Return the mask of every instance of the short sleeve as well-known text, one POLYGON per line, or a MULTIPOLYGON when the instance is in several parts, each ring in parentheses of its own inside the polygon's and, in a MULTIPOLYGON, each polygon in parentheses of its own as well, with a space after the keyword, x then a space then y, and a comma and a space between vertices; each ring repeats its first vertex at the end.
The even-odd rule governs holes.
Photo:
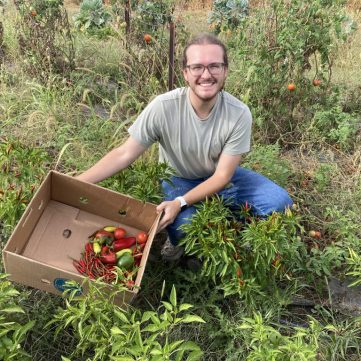
POLYGON ((223 148, 222 152, 226 154, 232 155, 236 155, 248 152, 250 149, 251 138, 252 124, 252 115, 248 107, 244 104, 244 108, 238 120, 234 125, 231 131, 223 148))
POLYGON ((128 133, 137 141, 143 145, 147 147, 156 142, 159 141, 160 135, 160 127, 162 115, 160 102, 158 98, 156 98, 151 102, 150 102, 133 123, 128 130, 128 133))

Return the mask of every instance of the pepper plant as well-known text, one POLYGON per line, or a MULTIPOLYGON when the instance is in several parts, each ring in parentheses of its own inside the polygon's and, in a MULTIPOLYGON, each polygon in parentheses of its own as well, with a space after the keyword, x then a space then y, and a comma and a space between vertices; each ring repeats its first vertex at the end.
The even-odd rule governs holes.
POLYGON ((203 260, 202 274, 210 278, 223 289, 226 295, 237 294, 249 304, 255 303, 257 299, 265 297, 268 291, 272 292, 279 282, 286 279, 292 281, 291 268, 295 274, 301 270, 304 264, 303 260, 306 253, 305 247, 298 235, 302 230, 299 217, 289 209, 284 213, 275 213, 263 219, 252 215, 252 208, 247 204, 237 211, 231 209, 218 197, 212 197, 198 206, 198 211, 193 217, 191 222, 182 226, 185 236, 181 242, 187 254, 193 255, 203 260))
POLYGON ((25 209, 33 194, 36 189, 45 175, 50 163, 50 157, 43 149, 34 147, 29 147, 14 139, 4 139, 0 144, 0 217, 4 230, 4 234, 9 233, 16 223, 25 209))
POLYGON ((171 168, 165 163, 159 163, 150 159, 140 159, 127 168, 110 178, 102 182, 101 185, 119 192, 126 194, 143 201, 158 203, 162 200, 163 194, 161 186, 161 179, 169 182, 173 172, 171 168))
POLYGON ((18 315, 24 313, 23 309, 17 304, 16 299, 20 293, 12 286, 11 282, 7 280, 7 274, 0 274, 0 359, 5 361, 16 360, 30 360, 30 356, 25 352, 21 346, 21 344, 25 339, 26 335, 30 329, 34 326, 35 322, 31 321, 24 323, 20 323, 18 315))
POLYGON ((183 324, 204 322, 201 317, 188 313, 193 306, 189 304, 178 304, 174 285, 171 292, 169 301, 162 301, 157 311, 146 311, 142 312, 127 305, 126 309, 113 304, 115 293, 125 291, 121 286, 116 287, 115 291, 110 293, 105 291, 101 282, 88 282, 88 293, 84 296, 76 296, 77 291, 72 291, 65 299, 66 305, 65 309, 60 309, 48 324, 48 326, 56 324, 56 335, 71 326, 75 337, 79 339, 79 344, 70 357, 74 357, 80 354, 90 355, 86 360, 102 360, 106 359, 123 361, 130 360, 148 361, 179 360, 199 360, 203 354, 198 345, 192 341, 174 340, 171 332, 183 324))

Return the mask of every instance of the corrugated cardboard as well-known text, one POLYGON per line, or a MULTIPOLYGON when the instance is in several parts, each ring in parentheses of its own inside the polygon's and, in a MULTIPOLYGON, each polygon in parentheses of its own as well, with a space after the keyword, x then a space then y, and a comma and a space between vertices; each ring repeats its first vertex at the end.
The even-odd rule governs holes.
POLYGON ((130 303, 138 292, 141 282, 153 239, 155 235, 160 216, 156 211, 156 205, 148 203, 143 203, 135 199, 93 184, 86 183, 69 176, 51 170, 29 204, 5 247, 3 251, 3 257, 5 270, 13 281, 42 290, 61 295, 66 281, 73 280, 82 285, 84 277, 77 272, 72 263, 72 259, 79 259, 89 236, 95 231, 107 225, 123 226, 129 236, 134 235, 141 230, 147 232, 149 235, 135 283, 135 291, 126 291, 115 299, 116 304, 130 303))

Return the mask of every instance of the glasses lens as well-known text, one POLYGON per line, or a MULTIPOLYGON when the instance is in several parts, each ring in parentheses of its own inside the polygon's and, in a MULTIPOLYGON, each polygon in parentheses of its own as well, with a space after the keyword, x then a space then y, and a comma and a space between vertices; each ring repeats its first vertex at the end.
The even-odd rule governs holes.
POLYGON ((192 75, 196 76, 201 75, 204 71, 205 67, 203 65, 199 64, 194 64, 196 65, 190 65, 189 68, 192 75))
POLYGON ((211 75, 218 75, 222 72, 224 64, 222 63, 212 63, 207 66, 205 66, 201 64, 197 64, 189 65, 188 67, 190 71, 193 76, 198 76, 202 75, 206 67, 211 75))
POLYGON ((209 65, 208 64, 208 69, 211 74, 216 75, 220 74, 223 68, 223 64, 221 63, 214 63, 209 65))

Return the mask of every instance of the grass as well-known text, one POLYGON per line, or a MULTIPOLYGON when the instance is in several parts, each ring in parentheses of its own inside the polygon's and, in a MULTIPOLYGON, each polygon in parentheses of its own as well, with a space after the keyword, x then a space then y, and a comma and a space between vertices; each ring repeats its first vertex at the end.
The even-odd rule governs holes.
MULTIPOLYGON (((49 155, 51 162, 42 164, 42 172, 54 168, 72 175, 86 169, 109 150, 118 145, 125 139, 127 128, 152 97, 167 90, 162 80, 166 77, 166 60, 161 39, 157 47, 144 49, 141 44, 127 44, 124 35, 103 39, 76 33, 75 40, 77 67, 66 80, 53 76, 46 85, 27 75, 16 40, 15 12, 9 4, 4 20, 6 57, 0 72, 0 145, 5 145, 8 138, 15 138, 30 149, 39 147, 49 155), (160 78, 153 74, 156 64, 162 65, 160 78)), ((296 204, 295 212, 300 218, 298 236, 307 249, 305 270, 294 270, 294 284, 284 279, 254 311, 262 311, 264 323, 281 331, 284 343, 295 331, 294 324, 304 328, 309 324, 308 315, 314 315, 322 326, 329 325, 320 335, 320 360, 356 360, 361 356, 358 347, 360 335, 359 319, 330 303, 326 279, 331 276, 344 275, 344 261, 346 245, 359 250, 361 193, 360 132, 344 142, 350 148, 343 148, 341 143, 329 141, 327 130, 313 128, 307 123, 306 131, 293 143, 274 146, 257 134, 254 150, 244 159, 244 164, 270 177, 287 188, 296 204), (296 296, 304 297, 321 306, 311 308, 290 306, 296 296), (308 236, 308 230, 320 230, 323 238, 318 240, 308 236)), ((143 311, 156 309, 162 300, 161 291, 165 282, 165 296, 170 293, 172 285, 176 285, 179 301, 193 304, 195 313, 202 317, 207 324, 186 324, 174 329, 171 335, 173 340, 194 339, 205 352, 204 360, 244 360, 251 350, 246 342, 247 334, 240 326, 246 317, 252 318, 253 314, 236 294, 225 299, 221 284, 216 284, 199 274, 192 274, 179 265, 168 265, 158 259, 150 262, 144 275, 143 288, 133 307, 143 311)), ((54 342, 54 328, 43 328, 59 307, 64 308, 66 303, 60 298, 32 289, 15 285, 22 292, 18 302, 26 311, 26 318, 36 320, 36 326, 29 334, 24 345, 34 360, 60 360, 61 355, 69 355, 76 347, 75 329, 64 329, 54 342)), ((360 115, 360 27, 339 48, 333 66, 333 85, 341 88, 338 100, 346 113, 360 115)), ((205 19, 211 3, 207 2, 180 2, 176 10, 183 19, 186 33, 209 30, 205 19)), ((14 177, 5 173, 0 176, 0 206, 4 207, 4 192, 14 177)), ((152 165, 158 155, 155 147, 145 155, 146 164, 152 165)), ((350 2, 352 18, 359 24, 361 19, 355 2, 350 2)), ((9 231, 0 223, 1 249, 7 240, 9 231)), ((70 15, 79 9, 78 1, 65 1, 70 15)), ((84 361, 92 358, 92 351, 75 359, 84 361)), ((306 122, 307 109, 300 109, 301 117, 306 122)), ((242 77, 230 81, 241 87, 242 77)), ((183 84, 179 77, 176 83, 183 84)))

